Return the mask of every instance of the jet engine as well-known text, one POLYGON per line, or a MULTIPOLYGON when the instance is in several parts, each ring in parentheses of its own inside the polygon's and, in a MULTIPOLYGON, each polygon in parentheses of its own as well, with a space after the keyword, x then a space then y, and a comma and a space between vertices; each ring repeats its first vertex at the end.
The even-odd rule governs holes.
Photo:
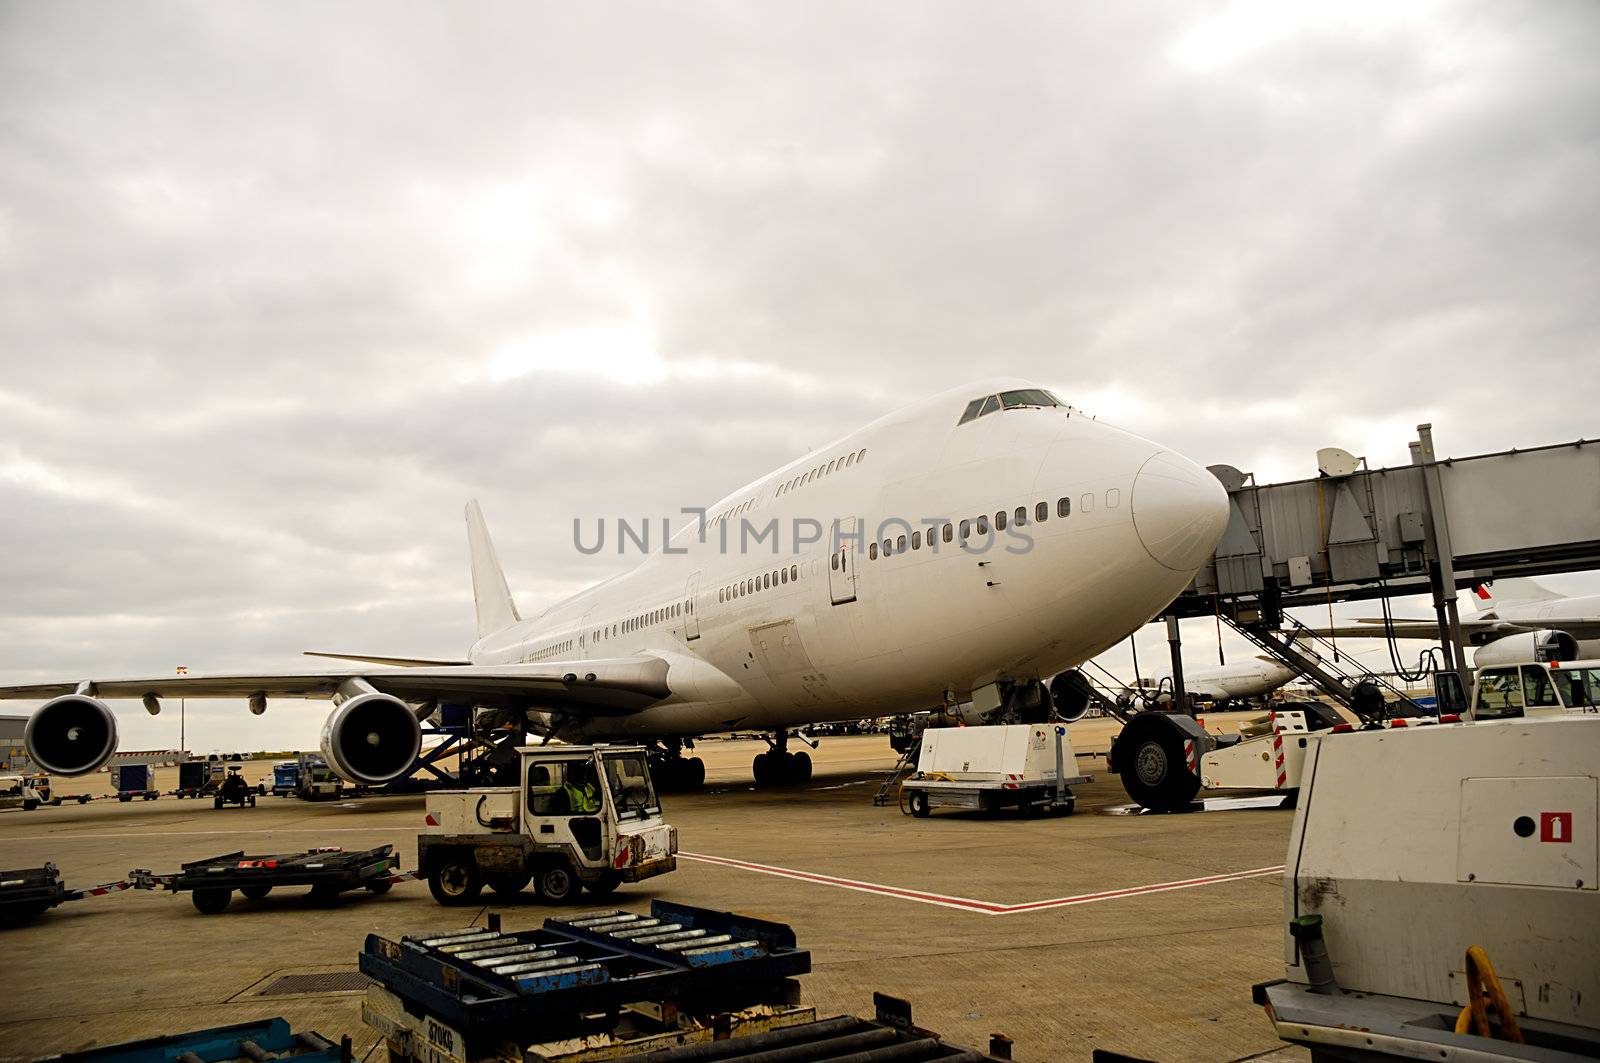
POLYGON ((1546 629, 1506 635, 1479 647, 1474 653, 1474 665, 1480 667, 1549 661, 1573 660, 1579 656, 1577 640, 1566 631, 1546 629))
POLYGON ((357 784, 378 785, 400 778, 409 772, 421 751, 421 723, 406 703, 387 694, 368 692, 344 700, 328 717, 322 730, 320 749, 327 764, 342 777, 357 784))
POLYGON ((1069 670, 1054 677, 1049 684, 1049 690, 1054 706, 1056 718, 1060 721, 1069 723, 1081 720, 1087 715, 1090 703, 1088 681, 1076 670, 1069 670))
POLYGON ((117 749, 117 729, 114 715, 104 703, 95 698, 79 694, 58 696, 35 711, 26 724, 24 740, 29 758, 43 771, 53 774, 73 776, 94 772, 105 764, 117 749))

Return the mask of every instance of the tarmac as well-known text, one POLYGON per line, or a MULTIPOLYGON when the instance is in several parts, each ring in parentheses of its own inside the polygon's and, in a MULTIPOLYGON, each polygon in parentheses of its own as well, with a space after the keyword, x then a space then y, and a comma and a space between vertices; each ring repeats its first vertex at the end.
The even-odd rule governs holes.
MULTIPOLYGON (((705 741, 696 750, 708 766, 704 792, 664 797, 666 817, 679 828, 682 852, 677 872, 621 889, 605 906, 645 911, 655 897, 789 922, 814 962, 802 994, 822 1014, 872 1015, 874 990, 910 999, 916 1022, 959 1044, 982 1048, 996 1031, 1013 1038, 1018 1060, 1088 1060, 1096 1047, 1150 1060, 1306 1059, 1277 1040, 1249 987, 1283 975, 1282 868, 1292 811, 1247 809, 1164 816, 1101 814, 1128 801, 1100 755, 1115 728, 1111 721, 1085 721, 1072 729, 1080 770, 1096 779, 1075 789, 1079 810, 1072 816, 1033 818, 942 810, 920 820, 871 799, 895 759, 883 735, 822 738, 808 784, 756 790, 749 762, 765 745, 749 740, 705 741)), ((356 1058, 382 1060, 376 1033, 360 1022, 361 991, 279 993, 274 984, 285 975, 352 972, 365 935, 399 936, 482 924, 489 912, 501 912, 506 930, 532 928, 553 912, 526 893, 519 903, 448 909, 435 904, 423 882, 406 882, 385 895, 353 894, 333 908, 314 907, 295 889, 203 917, 184 895, 131 891, 64 904, 29 925, 1 932, 9 992, 0 998, 0 1060, 24 1059, 138 1038, 281 1015, 296 1029, 353 1038, 356 1058)), ((119 880, 135 867, 170 872, 186 861, 242 850, 251 855, 334 845, 355 849, 393 843, 410 870, 424 814, 423 796, 374 797, 319 804, 269 796, 242 810, 164 796, 155 802, 103 800, 0 814, 0 869, 56 863, 72 888, 119 880)), ((56 782, 62 792, 106 792, 104 775, 56 782)), ((270 775, 270 762, 245 763, 250 780, 270 775)))

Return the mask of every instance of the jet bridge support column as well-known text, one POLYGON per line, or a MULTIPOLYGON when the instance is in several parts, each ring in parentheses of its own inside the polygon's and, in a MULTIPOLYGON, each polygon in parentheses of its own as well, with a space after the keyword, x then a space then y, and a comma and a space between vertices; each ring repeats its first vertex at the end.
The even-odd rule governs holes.
POLYGON ((1456 584, 1453 547, 1438 465, 1431 433, 1431 423, 1417 425, 1418 438, 1413 455, 1422 469, 1429 528, 1436 562, 1429 572, 1434 579, 1435 600, 1442 605, 1441 644, 1445 647, 1450 666, 1456 672, 1463 691, 1471 688, 1471 677, 1468 671, 1456 597, 1456 584))
POLYGON ((1167 637, 1169 643, 1171 658, 1173 686, 1172 696, 1174 705, 1178 710, 1187 714, 1189 710, 1184 682, 1181 646, 1181 634, 1177 617, 1169 615, 1166 619, 1167 637))

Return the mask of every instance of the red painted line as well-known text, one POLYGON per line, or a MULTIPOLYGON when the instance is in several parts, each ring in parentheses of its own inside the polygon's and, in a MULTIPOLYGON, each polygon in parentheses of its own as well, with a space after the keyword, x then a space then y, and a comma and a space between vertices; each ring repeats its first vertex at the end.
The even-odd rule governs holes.
POLYGON ((1005 915, 1063 907, 1155 893, 1192 888, 1278 874, 1285 869, 1281 865, 1045 900, 1015 904, 1005 904, 886 885, 705 854, 680 852, 680 858, 827 886, 871 893, 898 899, 989 915, 1005 915))

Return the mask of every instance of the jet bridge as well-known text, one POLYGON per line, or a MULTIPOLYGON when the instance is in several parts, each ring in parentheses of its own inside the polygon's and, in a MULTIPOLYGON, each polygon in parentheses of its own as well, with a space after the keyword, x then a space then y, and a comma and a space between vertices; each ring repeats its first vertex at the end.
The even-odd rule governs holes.
MULTIPOLYGON (((1498 577, 1527 576, 1600 568, 1600 443, 1590 440, 1458 458, 1437 458, 1430 425, 1423 424, 1410 445, 1412 463, 1404 467, 1369 469, 1364 460, 1332 447, 1318 452, 1318 478, 1275 484, 1256 484, 1253 475, 1222 464, 1210 468, 1228 490, 1231 511, 1228 525, 1211 561, 1198 573, 1193 584, 1162 613, 1169 619, 1214 615, 1233 624, 1264 649, 1306 674, 1324 691, 1350 706, 1351 682, 1295 650, 1292 640, 1277 636, 1285 608, 1432 593, 1445 658, 1440 671, 1455 672, 1464 691, 1470 684, 1456 604, 1456 590, 1498 577)), ((1173 642, 1175 678, 1181 674, 1177 642, 1173 642)))

